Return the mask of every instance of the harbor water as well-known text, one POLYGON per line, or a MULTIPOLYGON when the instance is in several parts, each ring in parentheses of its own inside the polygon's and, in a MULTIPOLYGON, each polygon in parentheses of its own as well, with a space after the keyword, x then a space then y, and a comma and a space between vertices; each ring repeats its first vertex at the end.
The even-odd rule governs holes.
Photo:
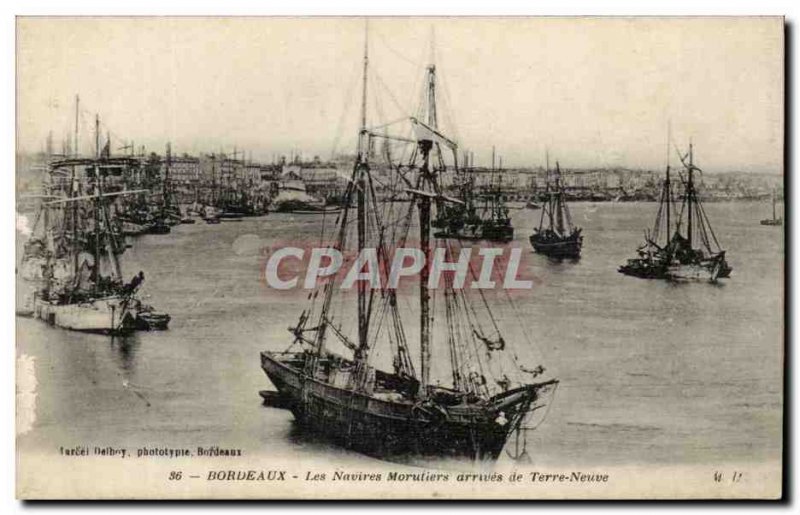
MULTIPOLYGON (((782 227, 761 227, 759 220, 769 215, 769 205, 751 202, 706 203, 705 209, 733 268, 732 277, 717 284, 701 283, 679 284, 623 276, 616 271, 643 241, 643 232, 655 217, 656 203, 576 203, 571 206, 573 221, 585 231, 583 257, 577 262, 555 262, 533 253, 527 239, 539 218, 539 211, 514 209, 515 244, 525 252, 524 266, 535 282, 530 292, 514 294, 515 309, 522 315, 524 332, 535 345, 549 374, 561 381, 546 421, 528 436, 528 449, 534 464, 567 466, 772 461, 781 457, 782 412, 784 243, 782 227)), ((305 306, 306 291, 276 292, 263 281, 264 251, 289 242, 317 244, 322 227, 322 215, 271 214, 235 222, 175 226, 171 234, 138 236, 122 257, 125 277, 145 270, 143 293, 155 307, 172 315, 169 330, 115 338, 69 332, 31 319, 17 318, 17 354, 33 368, 36 381, 33 424, 18 440, 19 449, 54 454, 61 447, 84 445, 242 448, 248 456, 293 455, 361 463, 374 459, 296 435, 290 412, 262 406, 258 391, 272 387, 260 368, 259 351, 287 349, 293 339, 288 330, 305 306)), ((501 311, 500 322, 516 324, 501 311)), ((411 340, 415 334, 413 326, 405 329, 411 340)))

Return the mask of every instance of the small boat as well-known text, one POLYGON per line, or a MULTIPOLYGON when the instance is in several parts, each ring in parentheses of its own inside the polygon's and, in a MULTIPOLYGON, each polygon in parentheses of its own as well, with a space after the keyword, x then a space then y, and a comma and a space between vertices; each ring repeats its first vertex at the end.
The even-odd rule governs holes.
POLYGON ((168 224, 160 220, 156 220, 147 227, 146 234, 169 234, 171 231, 171 226, 168 224))
POLYGON ((776 204, 775 193, 773 190, 772 195, 772 218, 765 219, 761 220, 760 224, 766 226, 781 226, 783 222, 782 217, 776 217, 776 204))
POLYGON ((529 238, 534 250, 539 253, 556 258, 579 258, 583 242, 582 229, 573 225, 560 178, 560 167, 558 161, 556 165, 554 186, 551 188, 548 169, 548 180, 545 205, 540 218, 540 225, 529 238))
POLYGON ((137 313, 135 321, 136 329, 148 331, 161 330, 166 330, 171 319, 169 315, 165 313, 160 313, 153 311, 151 307, 146 307, 137 313))
POLYGON ((280 409, 291 409, 291 404, 287 402, 287 399, 277 392, 268 390, 260 390, 259 393, 263 400, 263 404, 266 406, 272 407, 280 409))
POLYGON ((183 217, 185 218, 181 218, 180 223, 183 224, 194 224, 196 223, 195 219, 188 217, 183 217))
POLYGON ((526 209, 530 209, 535 210, 541 209, 541 206, 535 202, 531 200, 530 200, 526 203, 525 207, 526 209))

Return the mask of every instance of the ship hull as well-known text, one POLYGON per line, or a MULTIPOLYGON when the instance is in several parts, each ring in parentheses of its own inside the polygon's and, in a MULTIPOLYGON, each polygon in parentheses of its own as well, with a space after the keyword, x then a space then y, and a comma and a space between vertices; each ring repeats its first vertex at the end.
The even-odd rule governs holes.
POLYGON ((166 223, 158 223, 158 222, 149 226, 146 231, 147 234, 157 234, 155 235, 167 234, 171 232, 171 227, 166 223))
POLYGON ((620 273, 638 278, 651 279, 664 279, 677 282, 698 281, 715 282, 719 279, 729 278, 732 269, 724 259, 724 254, 716 257, 693 263, 682 263, 666 264, 655 261, 650 261, 643 259, 634 259, 617 269, 620 273))
POLYGON ((128 221, 122 221, 122 231, 123 235, 130 236, 135 236, 143 234, 148 231, 146 230, 148 229, 147 225, 128 221))
POLYGON ((485 240, 505 243, 514 240, 514 232, 513 227, 507 226, 478 226, 467 226, 457 230, 448 230, 438 231, 433 235, 437 238, 446 238, 473 241, 485 240))
POLYGON ((301 370, 288 366, 272 353, 263 352, 261 366, 278 391, 278 395, 272 405, 290 410, 302 430, 312 435, 375 457, 395 460, 416 457, 430 457, 490 461, 497 459, 509 436, 537 400, 538 386, 531 385, 504 394, 503 398, 493 398, 493 403, 482 407, 459 406, 436 408, 408 400, 390 401, 349 389, 334 386, 305 375, 301 370))
POLYGON ((123 299, 119 297, 107 297, 86 302, 71 304, 59 304, 37 298, 33 300, 32 316, 55 326, 75 331, 104 334, 127 334, 135 330, 135 317, 123 299))
POLYGON ((534 234, 530 236, 530 241, 533 248, 538 253, 557 258, 577 258, 581 256, 582 238, 577 232, 565 238, 561 238, 556 240, 544 238, 538 234, 534 234))

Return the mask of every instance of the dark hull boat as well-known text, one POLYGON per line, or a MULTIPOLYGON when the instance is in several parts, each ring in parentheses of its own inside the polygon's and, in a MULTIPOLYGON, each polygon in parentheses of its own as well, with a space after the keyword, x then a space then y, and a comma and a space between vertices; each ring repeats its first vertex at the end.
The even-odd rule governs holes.
POLYGON ((555 234, 542 233, 538 232, 530 236, 530 242, 536 252, 553 257, 560 258, 576 258, 580 257, 583 238, 581 234, 581 229, 577 229, 571 234, 565 237, 560 237, 555 234))
POLYGON ((291 411, 298 422, 308 431, 370 455, 396 458, 406 456, 464 458, 470 460, 496 460, 503 449, 508 438, 530 414, 546 406, 557 385, 556 380, 518 387, 485 400, 469 399, 455 391, 442 388, 430 388, 430 402, 418 402, 411 393, 418 383, 402 379, 396 375, 375 370, 375 383, 371 392, 363 392, 335 384, 348 381, 341 379, 357 368, 356 363, 332 354, 318 361, 317 374, 313 376, 305 372, 313 357, 307 353, 285 353, 263 352, 261 356, 262 367, 280 394, 271 405, 291 411), (332 377, 338 378, 331 384, 332 377))
POLYGON ((725 251, 708 258, 692 259, 683 261, 679 260, 670 260, 663 258, 647 256, 630 260, 619 268, 619 272, 627 275, 645 279, 665 279, 675 281, 704 280, 715 281, 719 279, 729 278, 732 271, 725 258, 725 251))
MULTIPOLYGON (((397 286, 377 285, 365 280, 356 281, 356 293, 340 287, 344 278, 335 275, 317 285, 295 327, 289 329, 295 339, 285 352, 261 352, 261 366, 276 390, 259 392, 268 406, 292 411, 300 431, 376 457, 392 460, 420 457, 495 461, 513 433, 519 438, 537 426, 545 416, 559 381, 544 376, 544 367, 537 363, 525 363, 514 348, 518 339, 527 339, 526 332, 512 338, 502 333, 489 303, 444 278, 442 288, 429 288, 431 264, 426 261, 416 277, 418 303, 399 302, 397 286), (409 313, 420 322, 413 335, 407 330, 409 313), (434 333, 434 319, 447 324, 447 328, 434 333), (420 354, 411 354, 411 338, 420 354)), ((375 266, 388 273, 393 251, 406 246, 411 228, 415 226, 422 256, 459 253, 460 243, 449 238, 437 239, 432 234, 434 208, 439 209, 447 202, 463 205, 463 201, 442 196, 439 175, 447 166, 442 148, 453 150, 454 158, 458 146, 438 131, 434 101, 435 65, 427 68, 424 103, 418 112, 426 114, 425 123, 410 118, 415 139, 390 136, 388 130, 374 131, 366 127, 366 97, 362 98, 362 122, 356 159, 329 248, 340 252, 356 250, 359 256, 371 250, 375 252, 375 266), (375 192, 369 159, 377 137, 414 145, 406 163, 390 163, 387 184, 403 184, 411 202, 386 206, 393 195, 380 196, 375 192)), ((364 55, 364 89, 366 93, 367 59, 364 55)))
POLYGON ((534 229, 534 233, 529 238, 535 252, 555 258, 570 258, 575 259, 580 258, 583 240, 582 229, 573 225, 560 179, 560 165, 556 163, 555 179, 554 186, 551 187, 548 168, 548 177, 547 190, 544 195, 546 200, 541 214, 539 227, 534 229))
POLYGON ((433 233, 436 238, 450 238, 471 241, 476 241, 482 240, 506 243, 514 240, 514 229, 510 224, 504 223, 493 223, 489 221, 485 221, 477 224, 462 225, 460 228, 451 228, 433 233))
POLYGON ((447 224, 444 229, 433 234, 438 238, 450 238, 458 240, 477 241, 482 240, 506 243, 514 239, 514 229, 509 218, 490 218, 486 220, 481 220, 474 223, 447 224))
POLYGON ((679 156, 686 171, 686 177, 680 177, 685 187, 682 203, 677 219, 673 224, 672 213, 676 211, 673 203, 669 164, 666 171, 666 178, 662 185, 659 207, 652 232, 645 234, 645 243, 637 249, 638 257, 630 259, 617 269, 620 273, 638 278, 651 279, 663 279, 673 281, 695 281, 702 280, 715 282, 719 279, 729 278, 732 270, 726 259, 726 253, 720 246, 697 194, 694 182, 694 172, 700 172, 699 168, 693 164, 693 153, 691 143, 687 156, 679 156))
POLYGON ((162 221, 158 220, 150 224, 145 231, 146 234, 155 234, 159 235, 164 234, 169 234, 171 231, 171 226, 167 224, 162 221))
POLYGON ((143 310, 137 314, 135 321, 136 329, 146 331, 166 330, 171 319, 170 315, 164 313, 160 313, 149 310, 143 310))

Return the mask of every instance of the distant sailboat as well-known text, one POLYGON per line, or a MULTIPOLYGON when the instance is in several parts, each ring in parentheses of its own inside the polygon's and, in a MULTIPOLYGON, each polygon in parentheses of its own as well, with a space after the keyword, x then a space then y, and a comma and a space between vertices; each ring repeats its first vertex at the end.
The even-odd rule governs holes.
POLYGON ((665 182, 663 182, 659 206, 653 231, 645 235, 645 242, 637 251, 638 257, 630 259, 617 270, 621 273, 640 278, 676 280, 708 280, 712 282, 730 276, 732 269, 726 259, 726 252, 721 249, 696 190, 694 173, 702 171, 693 163, 693 148, 690 143, 689 152, 684 156, 678 154, 686 172, 686 177, 680 176, 685 188, 679 213, 673 228, 672 215, 674 209, 671 188, 670 165, 667 165, 665 182))
POLYGON ((556 162, 555 178, 552 186, 549 179, 549 168, 548 172, 547 190, 544 195, 545 203, 541 214, 539 226, 530 237, 530 241, 535 251, 539 253, 558 258, 576 258, 580 257, 583 239, 582 229, 573 225, 569 209, 566 203, 561 177, 559 163, 556 162))
POLYGON ((777 217, 776 212, 776 196, 774 190, 772 193, 772 218, 766 219, 761 220, 761 225, 770 226, 781 226, 783 221, 782 217, 777 217))

